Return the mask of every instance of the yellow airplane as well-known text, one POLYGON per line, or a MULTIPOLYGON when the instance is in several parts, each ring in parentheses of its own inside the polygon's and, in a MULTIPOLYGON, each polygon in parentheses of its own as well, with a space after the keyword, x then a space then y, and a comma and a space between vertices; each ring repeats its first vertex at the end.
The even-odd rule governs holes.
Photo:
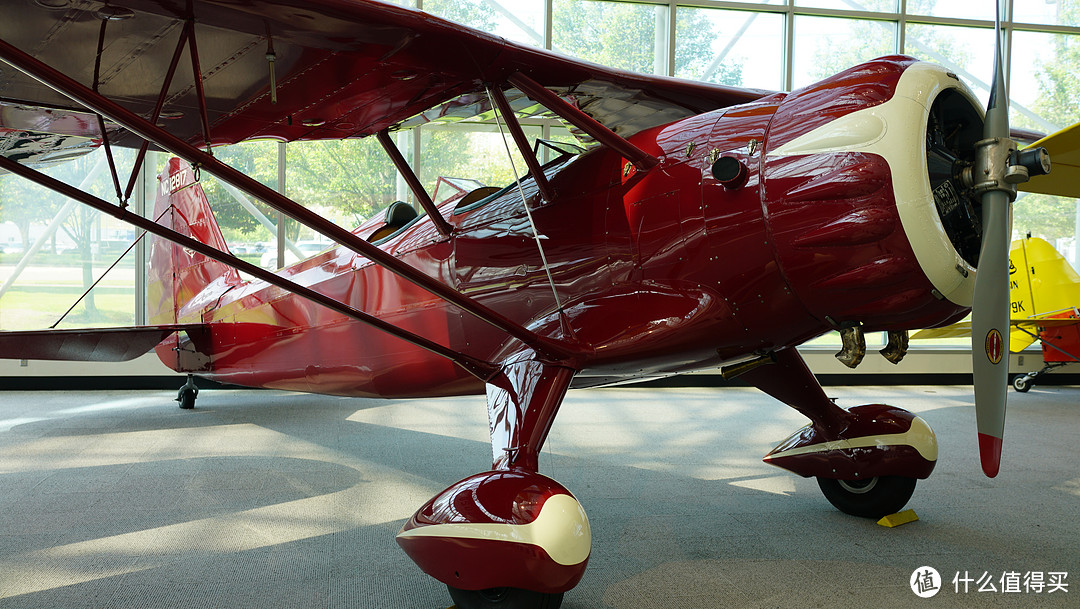
MULTIPOLYGON (((1018 375, 1012 381, 1013 388, 1021 392, 1029 391, 1038 376, 1069 363, 1080 362, 1080 313, 1080 276, 1057 250, 1045 240, 1031 236, 1012 241, 1009 259, 1011 319, 1010 351, 1019 353, 1038 340, 1042 346, 1044 365, 1041 370, 1018 375)), ((971 325, 968 320, 947 327, 923 330, 913 335, 912 339, 922 339, 970 336, 971 325)))

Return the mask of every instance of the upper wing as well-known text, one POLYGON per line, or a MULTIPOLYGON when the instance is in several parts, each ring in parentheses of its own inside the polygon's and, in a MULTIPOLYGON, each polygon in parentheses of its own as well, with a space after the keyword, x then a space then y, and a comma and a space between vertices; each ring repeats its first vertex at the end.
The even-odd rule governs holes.
MULTIPOLYGON (((757 99, 769 92, 636 74, 599 66, 519 44, 413 10, 370 0, 311 0, 302 3, 286 0, 113 0, 106 4, 76 0, 59 9, 49 8, 53 3, 27 2, 0 21, 0 38, 142 116, 151 116, 172 63, 178 66, 164 96, 160 123, 172 133, 196 144, 227 144, 255 138, 332 139, 370 135, 416 116, 415 122, 485 112, 487 101, 475 95, 484 91, 485 83, 501 84, 518 71, 559 94, 622 136, 695 113, 757 99), (197 57, 206 103, 201 103, 191 57, 197 57), (107 21, 98 60, 99 36, 104 15, 115 17, 107 21)), ((0 75, 0 100, 5 118, 12 107, 44 117, 57 109, 78 110, 67 98, 16 70, 6 69, 0 75)), ((142 143, 110 124, 110 139, 129 146, 142 143)), ((516 110, 527 110, 528 101, 519 101, 516 110)), ((507 95, 512 101, 523 97, 512 91, 507 95)))

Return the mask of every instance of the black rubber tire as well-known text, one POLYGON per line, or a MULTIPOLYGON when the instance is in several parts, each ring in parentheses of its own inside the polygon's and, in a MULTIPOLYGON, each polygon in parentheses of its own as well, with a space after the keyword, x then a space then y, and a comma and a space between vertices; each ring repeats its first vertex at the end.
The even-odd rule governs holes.
POLYGON ((195 403, 198 391, 194 388, 183 387, 179 392, 177 399, 180 409, 192 409, 195 407, 195 403))
POLYGON ((825 496, 832 505, 844 513, 855 516, 876 519, 898 512, 903 508, 913 494, 917 479, 898 476, 881 476, 866 480, 850 481, 822 478, 818 478, 819 486, 825 496))
POLYGON ((516 588, 497 588, 482 590, 463 590, 448 586, 449 592, 458 609, 557 609, 562 605, 563 593, 554 594, 537 592, 516 588))
POLYGON ((1025 393, 1029 391, 1034 383, 1034 379, 1026 375, 1021 374, 1015 377, 1012 382, 1013 387, 1017 392, 1025 393))

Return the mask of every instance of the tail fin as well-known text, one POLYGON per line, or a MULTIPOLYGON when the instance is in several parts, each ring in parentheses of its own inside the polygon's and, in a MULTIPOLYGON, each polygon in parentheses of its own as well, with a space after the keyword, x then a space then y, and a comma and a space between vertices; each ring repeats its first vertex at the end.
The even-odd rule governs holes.
MULTIPOLYGON (((229 266, 155 236, 151 242, 148 289, 148 302, 151 324, 170 324, 179 322, 183 315, 181 308, 212 282, 223 277, 228 281, 240 281, 238 272, 229 266)), ((171 158, 160 176, 154 212, 155 222, 225 252, 228 248, 202 188, 197 181, 189 164, 179 158, 171 158)), ((187 319, 191 322, 201 322, 201 319, 187 319)))
MULTIPOLYGON (((1030 238, 1014 241, 1010 259, 1010 272, 1012 319, 1040 317, 1080 305, 1080 277, 1064 258, 1044 239, 1030 238)), ((1014 350, 1030 345, 1035 338, 1014 329, 1011 339, 1021 341, 1014 350)))

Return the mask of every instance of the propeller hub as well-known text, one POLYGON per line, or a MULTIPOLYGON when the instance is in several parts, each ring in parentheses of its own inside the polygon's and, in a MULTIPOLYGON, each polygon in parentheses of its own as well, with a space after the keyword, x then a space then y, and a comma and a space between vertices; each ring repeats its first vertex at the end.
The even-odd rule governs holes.
POLYGON ((1025 167, 1030 177, 1049 174, 1051 170, 1051 162, 1049 153, 1044 147, 1037 147, 1019 150, 1012 160, 1013 165, 1019 165, 1025 167))
POLYGON ((1006 193, 1011 201, 1015 200, 1017 193, 1017 184, 1028 180, 1028 169, 1022 165, 1012 163, 1017 154, 1017 143, 1012 139, 1005 137, 983 139, 975 143, 976 154, 974 166, 961 175, 965 187, 972 189, 973 193, 980 196, 986 192, 999 191, 1006 193))

